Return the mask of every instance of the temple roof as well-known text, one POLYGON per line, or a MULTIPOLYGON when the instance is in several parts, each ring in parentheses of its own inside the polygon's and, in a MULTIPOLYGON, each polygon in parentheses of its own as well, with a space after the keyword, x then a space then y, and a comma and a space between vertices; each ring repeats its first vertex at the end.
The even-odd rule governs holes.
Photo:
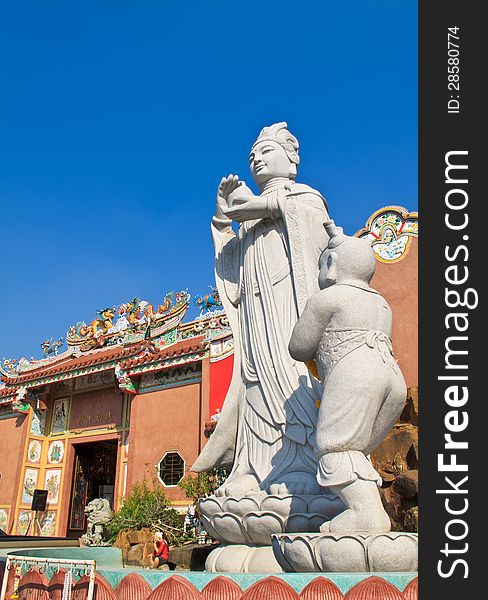
MULTIPOLYGON (((62 343, 61 339, 53 344, 47 339, 42 346, 46 355, 41 359, 4 360, 0 366, 0 404, 29 401, 32 394, 47 384, 108 370, 114 369, 120 389, 135 393, 134 383, 130 378, 152 371, 162 370, 181 364, 197 361, 211 355, 211 346, 232 335, 226 316, 214 290, 210 294, 197 298, 196 304, 201 307, 201 314, 193 321, 182 323, 190 298, 186 292, 166 294, 164 303, 155 310, 153 306, 136 298, 117 309, 113 308, 97 311, 100 316, 87 326, 84 322, 79 322, 67 332, 68 350, 58 354, 58 350, 62 343), (119 315, 115 321, 115 314, 119 315)), ((215 354, 219 358, 233 352, 233 344, 226 343, 223 353, 221 347, 215 354)))
POLYGON ((53 360, 37 368, 14 377, 3 377, 3 382, 8 385, 14 385, 18 386, 29 382, 38 381, 43 378, 62 373, 70 373, 84 367, 99 366, 104 365, 108 368, 113 368, 116 361, 124 369, 160 361, 173 356, 182 356, 196 351, 205 349, 207 345, 204 341, 205 336, 199 336, 173 344, 167 348, 146 352, 146 346, 142 341, 126 347, 114 347, 106 349, 92 351, 82 355, 72 355, 68 357, 62 357, 59 361, 53 360))

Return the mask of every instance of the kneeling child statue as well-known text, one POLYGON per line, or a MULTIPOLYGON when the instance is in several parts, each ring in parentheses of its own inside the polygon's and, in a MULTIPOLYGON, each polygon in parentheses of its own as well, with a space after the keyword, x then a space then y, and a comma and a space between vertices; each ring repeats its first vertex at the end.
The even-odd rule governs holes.
POLYGON ((307 362, 315 359, 324 389, 319 411, 316 434, 316 454, 319 459, 317 481, 340 498, 347 509, 322 525, 320 531, 335 533, 358 532, 378 533, 390 530, 390 520, 382 505, 378 489, 381 478, 367 457, 383 440, 398 419, 406 399, 406 384, 393 354, 391 341, 392 313, 385 299, 368 285, 374 274, 376 262, 370 245, 365 240, 345 235, 340 227, 336 227, 332 220, 324 224, 330 239, 320 259, 319 291, 310 298, 294 329, 289 345, 290 354, 297 360, 307 362))

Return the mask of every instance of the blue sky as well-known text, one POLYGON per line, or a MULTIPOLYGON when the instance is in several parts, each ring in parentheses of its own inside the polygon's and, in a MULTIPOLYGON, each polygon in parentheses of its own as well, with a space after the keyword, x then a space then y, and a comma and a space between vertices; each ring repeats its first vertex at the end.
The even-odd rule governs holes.
POLYGON ((249 182, 248 149, 263 126, 285 119, 300 142, 301 163, 297 179, 319 189, 328 200, 332 218, 353 234, 374 210, 393 203, 417 210, 417 3, 413 0, 297 1, 145 1, 25 2, 2 3, 0 23, 0 66, 3 83, 0 99, 0 252, 1 258, 0 357, 42 356, 41 343, 46 337, 60 337, 78 320, 92 321, 98 308, 119 304, 136 296, 158 304, 171 289, 205 293, 213 282, 213 251, 209 228, 219 178, 232 172, 249 182))

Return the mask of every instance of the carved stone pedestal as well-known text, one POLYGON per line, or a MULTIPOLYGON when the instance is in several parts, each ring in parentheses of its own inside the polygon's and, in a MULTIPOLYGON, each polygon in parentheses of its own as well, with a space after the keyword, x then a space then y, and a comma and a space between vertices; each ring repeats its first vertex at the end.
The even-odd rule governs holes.
POLYGON ((321 524, 330 519, 343 510, 344 506, 338 498, 330 498, 326 496, 288 495, 269 495, 263 492, 238 498, 213 496, 200 500, 199 507, 201 521, 207 532, 213 537, 224 543, 209 555, 205 565, 206 571, 217 572, 248 572, 275 573, 284 571, 276 559, 271 546, 271 535, 288 531, 318 531, 321 524))
POLYGON ((213 538, 225 543, 237 544, 249 546, 271 546, 271 534, 288 532, 318 532, 320 525, 334 517, 344 509, 344 505, 337 497, 296 495, 270 495, 262 493, 237 498, 212 496, 199 501, 200 518, 206 530, 213 538))
POLYGON ((418 570, 418 535, 413 533, 388 532, 376 534, 365 534, 353 533, 340 535, 316 533, 278 534, 272 535, 273 550, 276 559, 285 572, 413 572, 418 570))
POLYGON ((210 572, 245 573, 279 573, 284 571, 275 557, 271 546, 253 546, 242 544, 230 544, 220 546, 211 552, 206 561, 205 566, 205 570, 210 572))

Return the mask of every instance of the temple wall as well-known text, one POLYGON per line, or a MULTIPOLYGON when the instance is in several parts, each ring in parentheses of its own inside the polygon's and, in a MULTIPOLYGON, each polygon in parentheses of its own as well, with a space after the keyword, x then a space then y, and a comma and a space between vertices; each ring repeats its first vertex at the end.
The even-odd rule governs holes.
POLYGON ((2 457, 0 463, 0 508, 3 518, 7 517, 9 524, 13 519, 18 487, 20 482, 20 473, 24 455, 24 450, 29 418, 25 415, 17 415, 10 417, 0 418, 0 457, 2 457))
MULTIPOLYGON (((126 494, 130 492, 135 483, 141 482, 145 477, 149 484, 157 473, 156 466, 163 457, 166 452, 177 451, 185 462, 185 476, 199 454, 201 447, 201 432, 203 428, 202 421, 208 417, 202 414, 202 383, 198 382, 136 395, 132 398, 129 437, 128 466, 126 494)), ((186 505, 188 501, 179 486, 164 486, 166 496, 177 504, 186 505)))
POLYGON ((371 286, 381 292, 390 305, 393 313, 393 345, 395 356, 402 371, 409 389, 405 408, 399 420, 383 442, 371 455, 373 464, 383 478, 383 485, 380 491, 383 503, 391 521, 393 531, 407 531, 414 532, 418 530, 418 295, 418 238, 412 238, 407 250, 397 262, 377 262, 377 268, 371 286))
POLYGON ((377 262, 376 272, 371 283, 372 287, 380 292, 388 302, 393 312, 393 344, 395 356, 403 373, 408 387, 418 386, 418 239, 413 237, 408 250, 401 261, 390 263, 377 262))

